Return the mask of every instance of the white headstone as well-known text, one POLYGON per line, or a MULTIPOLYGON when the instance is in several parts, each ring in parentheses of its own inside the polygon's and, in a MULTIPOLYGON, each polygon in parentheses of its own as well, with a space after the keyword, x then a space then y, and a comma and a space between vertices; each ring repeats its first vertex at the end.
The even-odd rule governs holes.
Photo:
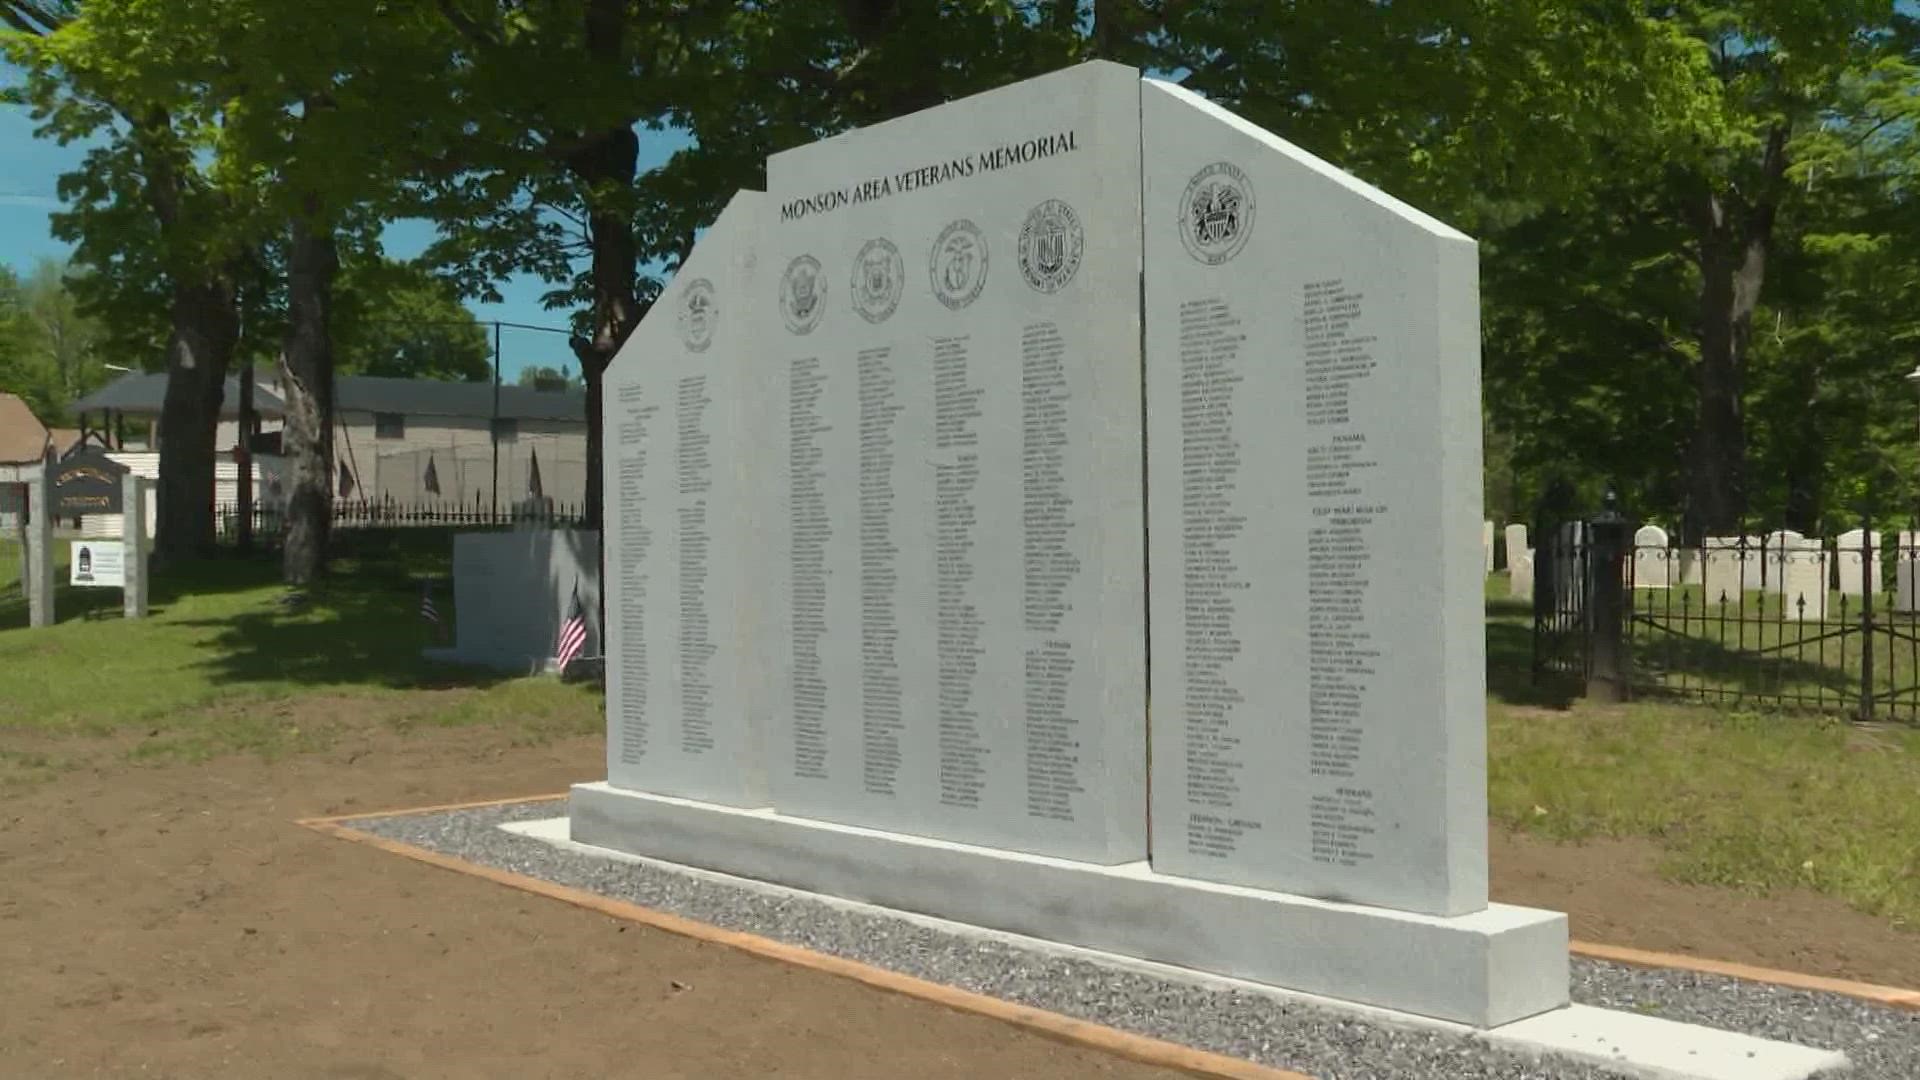
POLYGON ((1533 595, 1534 577, 1534 554, 1532 550, 1519 551, 1509 556, 1509 595, 1513 598, 1531 599, 1533 595))
POLYGON ((1511 523, 1504 528, 1504 540, 1505 558, 1509 569, 1523 555, 1528 552, 1527 525, 1520 523, 1511 523))
POLYGON ((1789 529, 1767 534, 1764 540, 1766 614, 1796 621, 1818 621, 1826 616, 1830 564, 1820 539, 1806 537, 1789 529))
POLYGON ((608 621, 609 780, 614 785, 741 806, 766 804, 763 682, 779 677, 760 622, 784 602, 766 593, 762 570, 784 552, 764 530, 765 520, 780 513, 765 494, 773 459, 761 444, 781 422, 767 412, 780 377, 756 349, 751 322, 756 237, 765 224, 763 195, 741 191, 702 237, 685 264, 613 361, 605 377, 605 514, 608 621))
POLYGON ((766 760, 774 807, 787 813, 1108 864, 1145 858, 1145 658, 1140 401, 1140 84, 1132 69, 1096 62, 771 156, 757 283, 756 376, 779 397, 762 458, 785 465, 766 590, 781 611, 782 678, 772 685, 766 760))
POLYGON ((1487 904, 1483 570, 1490 529, 1482 520, 1477 248, 1473 240, 1187 91, 1154 80, 1144 83, 1147 363, 1154 684, 1152 814, 1156 870, 1441 915, 1477 911, 1487 904))
POLYGON ((1763 583, 1761 537, 1706 537, 1703 549, 1703 585, 1705 609, 1708 614, 1718 614, 1724 601, 1726 611, 1732 613, 1740 610, 1746 593, 1762 589, 1763 583))
POLYGON ((1634 546, 1630 580, 1632 587, 1639 589, 1667 589, 1673 585, 1678 552, 1669 546, 1669 534, 1658 525, 1644 525, 1635 532, 1633 540, 1634 546))
POLYGON ((1869 548, 1867 531, 1858 528, 1839 534, 1836 542, 1835 559, 1836 589, 1843 596, 1849 598, 1848 609, 1858 612, 1863 592, 1870 590, 1877 599, 1884 589, 1884 566, 1881 537, 1876 533, 1869 548))
POLYGON ((1896 575, 1894 605, 1895 611, 1902 613, 1920 613, 1920 532, 1902 531, 1897 534, 1895 542, 1895 569, 1896 575))

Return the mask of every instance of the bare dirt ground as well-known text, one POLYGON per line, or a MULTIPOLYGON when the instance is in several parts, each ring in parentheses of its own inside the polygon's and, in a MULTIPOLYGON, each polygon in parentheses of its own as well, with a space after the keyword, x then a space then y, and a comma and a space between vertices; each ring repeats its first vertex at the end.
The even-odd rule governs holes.
MULTIPOLYGON (((0 1076, 533 1077, 544 1076, 878 1078, 1171 1076, 989 1021, 636 926, 326 837, 292 825, 294 818, 551 792, 603 770, 598 738, 522 747, 492 730, 367 731, 279 761, 237 755, 198 765, 131 765, 111 742, 59 777, 0 789, 0 1076)), ((1495 893, 1500 899, 1570 910, 1577 937, 1904 985, 1920 985, 1920 938, 1812 895, 1751 897, 1660 882, 1651 848, 1630 843, 1568 847, 1495 837, 1495 893)))

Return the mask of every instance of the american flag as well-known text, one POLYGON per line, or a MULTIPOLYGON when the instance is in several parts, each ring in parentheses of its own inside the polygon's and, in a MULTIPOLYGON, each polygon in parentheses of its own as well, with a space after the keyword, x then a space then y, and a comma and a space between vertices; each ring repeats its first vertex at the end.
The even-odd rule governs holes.
POLYGON ((579 657, 584 649, 587 637, 587 628, 576 581, 574 585, 566 618, 561 625, 556 646, 555 661, 558 671, 563 675, 571 662, 579 657))
POLYGON ((440 622, 440 617, 432 597, 430 583, 423 583, 423 591, 420 603, 420 614, 423 620, 437 626, 440 622))

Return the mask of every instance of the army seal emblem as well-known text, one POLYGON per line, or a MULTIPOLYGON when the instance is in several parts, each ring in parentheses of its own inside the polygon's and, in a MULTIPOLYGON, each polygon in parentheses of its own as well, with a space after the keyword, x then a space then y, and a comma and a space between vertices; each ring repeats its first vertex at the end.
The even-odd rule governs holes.
POLYGON ((931 253, 930 272, 934 294, 950 309, 958 310, 972 303, 983 289, 988 267, 988 248, 983 234, 970 220, 960 219, 950 223, 938 235, 931 253))
POLYGON ((1210 266, 1219 265, 1233 258, 1244 247, 1253 226, 1255 205, 1251 185, 1242 169, 1226 162, 1216 162, 1200 170, 1186 186, 1180 205, 1179 225, 1182 242, 1193 259, 1210 266))
POLYGON ((800 255, 790 261, 781 279, 779 300, 783 318, 788 329, 793 333, 802 335, 810 333, 819 323, 824 313, 826 284, 819 261, 810 255, 800 255))
POLYGON ((718 312, 711 280, 700 278, 690 282, 682 293, 678 313, 678 327, 683 343, 690 352, 704 353, 711 343, 717 326, 718 312))
POLYGON ((1034 207, 1027 215, 1019 235, 1019 262, 1023 276, 1030 286, 1043 293, 1055 293, 1071 281, 1080 265, 1084 250, 1084 231, 1077 215, 1070 205, 1058 199, 1049 199, 1034 207))
POLYGON ((867 322, 877 324, 883 322, 894 313, 902 294, 904 283, 904 264, 901 254, 892 242, 884 238, 876 238, 863 245, 854 262, 851 289, 853 307, 867 322))

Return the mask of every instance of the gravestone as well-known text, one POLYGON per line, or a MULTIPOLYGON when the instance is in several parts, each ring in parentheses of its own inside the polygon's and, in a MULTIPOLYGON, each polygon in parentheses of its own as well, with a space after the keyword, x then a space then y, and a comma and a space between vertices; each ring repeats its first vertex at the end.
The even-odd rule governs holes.
POLYGON ((1504 544, 1505 558, 1509 568, 1522 556, 1528 552, 1528 532, 1525 523, 1509 523, 1504 529, 1504 544))
POLYGON ((1534 592, 1534 551, 1525 549, 1509 556, 1509 597, 1517 599, 1532 600, 1534 592))
POLYGON ((1656 525, 1644 525, 1635 531, 1631 583, 1635 589, 1669 589, 1674 582, 1677 551, 1669 546, 1669 537, 1667 531, 1656 525))
POLYGON ((1896 578, 1895 582, 1894 611, 1901 613, 1920 613, 1920 532, 1902 530, 1896 535, 1894 556, 1896 578))
POLYGON ((1445 915, 1484 909, 1487 899, 1483 582, 1492 526, 1482 520, 1477 251, 1473 240, 1188 92, 1153 80, 1142 87, 1145 160, 1147 382, 1154 685, 1152 815, 1155 868, 1207 879, 1445 915))
POLYGON ((1816 538, 1807 538, 1796 532, 1781 530, 1765 537, 1766 591, 1768 595, 1768 614, 1795 621, 1819 621, 1826 617, 1830 563, 1821 541, 1816 538))
POLYGON ((1874 534, 1870 549, 1867 543, 1868 535, 1865 530, 1856 528, 1839 535, 1836 541, 1835 564, 1837 590, 1842 596, 1850 598, 1848 604, 1849 610, 1858 611, 1863 592, 1869 590, 1877 596, 1884 590, 1883 552, 1881 536, 1874 534))
POLYGON ((1090 64, 771 156, 756 279, 757 357, 781 391, 759 455, 783 468, 782 514, 766 515, 767 594, 778 610, 779 677, 768 686, 767 764, 772 803, 784 813, 1111 864, 1145 858, 1145 656, 1140 411, 1140 86, 1135 72, 1114 64, 1090 64))
POLYGON ((1702 581, 1706 613, 1717 614, 1722 610, 1722 603, 1729 614, 1740 611, 1746 592, 1762 589, 1764 580, 1762 562, 1762 537, 1721 536, 1705 538, 1702 556, 1703 562, 1702 581))
POLYGON ((462 533, 453 536, 453 644, 423 650, 429 659, 523 674, 547 670, 553 657, 559 629, 576 588, 590 628, 587 655, 597 652, 597 535, 590 530, 540 529, 462 533))
MULTIPOLYGON (((772 390, 777 381, 751 343, 756 260, 753 242, 764 224, 762 195, 740 192, 708 230, 675 279, 611 364, 605 376, 608 642, 609 778, 614 785, 743 806, 763 805, 766 794, 763 742, 770 688, 785 680, 773 643, 784 640, 790 622, 765 573, 768 564, 786 556, 770 525, 779 513, 773 463, 789 405, 772 390)), ((840 436, 858 438, 859 430, 842 422, 840 436)))

